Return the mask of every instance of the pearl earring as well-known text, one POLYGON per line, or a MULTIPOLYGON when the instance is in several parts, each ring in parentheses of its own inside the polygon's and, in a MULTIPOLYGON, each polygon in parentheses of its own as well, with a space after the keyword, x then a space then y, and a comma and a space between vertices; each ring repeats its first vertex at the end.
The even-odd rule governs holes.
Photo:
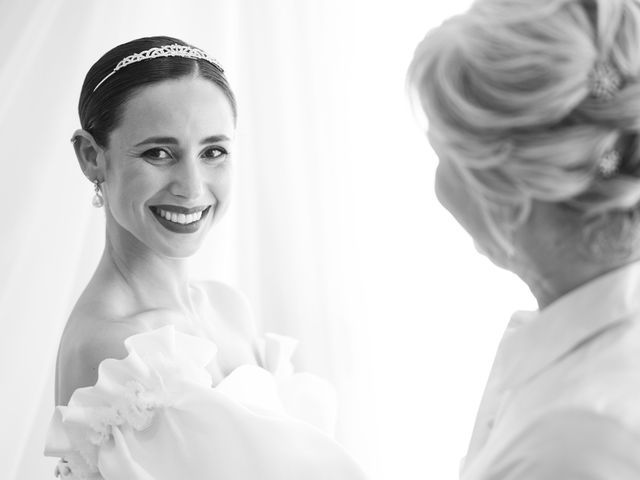
POLYGON ((100 187, 101 182, 96 179, 92 182, 94 183, 95 194, 92 199, 92 205, 96 208, 101 208, 104 204, 104 199, 101 192, 100 187))

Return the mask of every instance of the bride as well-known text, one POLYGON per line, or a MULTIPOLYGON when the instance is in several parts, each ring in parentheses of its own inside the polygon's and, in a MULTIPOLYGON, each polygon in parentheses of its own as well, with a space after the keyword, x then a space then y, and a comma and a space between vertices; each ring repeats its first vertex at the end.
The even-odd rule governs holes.
POLYGON ((86 75, 79 102, 80 129, 71 138, 82 172, 94 185, 93 205, 106 211, 106 237, 104 253, 93 276, 72 311, 60 342, 56 372, 56 407, 48 432, 45 454, 61 458, 55 473, 64 478, 119 480, 208 479, 359 479, 365 476, 331 436, 334 408, 333 390, 322 380, 309 374, 293 374, 290 358, 293 340, 272 335, 260 340, 257 336, 246 300, 234 290, 218 282, 190 283, 185 259, 200 248, 209 230, 225 212, 229 199, 236 114, 236 101, 220 65, 203 51, 172 37, 141 38, 115 47, 96 62, 86 75))

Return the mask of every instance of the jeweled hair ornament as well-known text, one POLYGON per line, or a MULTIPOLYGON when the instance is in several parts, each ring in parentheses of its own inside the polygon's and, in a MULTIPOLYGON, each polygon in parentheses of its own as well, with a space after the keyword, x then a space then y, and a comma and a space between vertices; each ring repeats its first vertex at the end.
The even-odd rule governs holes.
POLYGON ((607 179, 611 177, 617 173, 619 169, 621 161, 621 155, 618 150, 614 149, 606 153, 600 160, 598 166, 598 172, 601 177, 607 179))
POLYGON ((590 95, 591 96, 598 99, 609 99, 615 95, 622 86, 623 82, 622 76, 618 69, 610 63, 606 62, 601 62, 596 64, 590 74, 588 79, 590 95))
POLYGON ((127 56, 118 63, 115 68, 98 83, 93 90, 94 92, 110 77, 123 68, 131 64, 146 60, 165 57, 180 57, 194 59, 200 59, 205 60, 215 66, 222 74, 224 71, 219 63, 205 52, 197 48, 178 44, 172 44, 159 47, 154 47, 144 51, 127 56))

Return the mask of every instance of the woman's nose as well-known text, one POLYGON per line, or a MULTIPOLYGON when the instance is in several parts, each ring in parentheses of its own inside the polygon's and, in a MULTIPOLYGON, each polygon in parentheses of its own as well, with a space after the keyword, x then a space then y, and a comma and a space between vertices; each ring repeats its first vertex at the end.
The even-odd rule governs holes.
POLYGON ((173 176, 171 184, 170 191, 174 196, 190 200, 198 199, 204 191, 204 185, 205 179, 201 171, 198 159, 181 159, 175 165, 172 174, 173 176))

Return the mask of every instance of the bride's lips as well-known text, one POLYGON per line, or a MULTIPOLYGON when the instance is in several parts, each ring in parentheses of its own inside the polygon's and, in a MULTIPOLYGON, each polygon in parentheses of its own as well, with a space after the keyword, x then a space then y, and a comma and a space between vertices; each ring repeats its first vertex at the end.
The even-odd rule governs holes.
POLYGON ((157 221, 168 230, 175 233, 182 233, 186 234, 198 231, 211 210, 212 205, 187 208, 175 205, 155 205, 148 207, 157 221))

